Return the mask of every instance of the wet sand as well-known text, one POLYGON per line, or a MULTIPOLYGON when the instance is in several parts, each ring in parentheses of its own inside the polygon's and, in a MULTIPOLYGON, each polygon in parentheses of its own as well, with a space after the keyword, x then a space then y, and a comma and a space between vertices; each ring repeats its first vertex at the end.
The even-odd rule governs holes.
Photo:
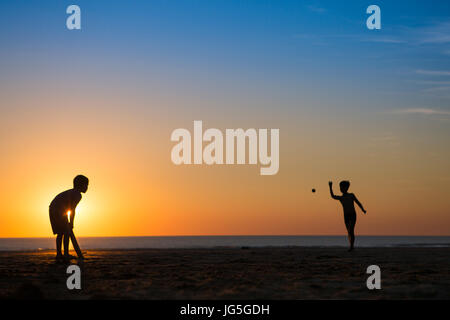
POLYGON ((82 271, 82 289, 69 291, 66 286, 66 264, 56 263, 54 257, 55 251, 23 252, 0 252, 0 298, 93 299, 450 299, 450 248, 362 248, 350 253, 343 248, 296 248, 187 249, 105 250, 90 250, 85 252, 86 260, 79 264, 82 271), (381 267, 381 290, 368 290, 366 286, 366 268, 373 263, 381 267))

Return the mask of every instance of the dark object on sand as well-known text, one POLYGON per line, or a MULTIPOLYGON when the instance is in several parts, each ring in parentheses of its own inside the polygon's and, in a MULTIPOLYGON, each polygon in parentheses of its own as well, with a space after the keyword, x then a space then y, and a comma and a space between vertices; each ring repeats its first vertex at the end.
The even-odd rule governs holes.
POLYGON ((37 286, 29 282, 25 282, 19 287, 14 295, 14 299, 25 300, 42 300, 44 299, 44 295, 41 289, 37 286))

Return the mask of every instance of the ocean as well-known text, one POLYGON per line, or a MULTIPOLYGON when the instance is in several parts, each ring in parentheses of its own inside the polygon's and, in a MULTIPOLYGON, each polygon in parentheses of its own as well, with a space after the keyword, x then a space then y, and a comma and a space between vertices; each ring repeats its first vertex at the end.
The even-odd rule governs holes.
MULTIPOLYGON (((226 247, 234 248, 249 247, 290 247, 294 246, 315 247, 348 247, 347 236, 151 236, 149 237, 81 237, 77 239, 82 250, 89 249, 134 249, 155 248, 159 249, 170 248, 203 248, 226 247)), ((450 247, 450 236, 356 236, 356 247, 450 247)), ((0 238, 0 251, 30 251, 51 249, 55 249, 55 238, 0 238)))

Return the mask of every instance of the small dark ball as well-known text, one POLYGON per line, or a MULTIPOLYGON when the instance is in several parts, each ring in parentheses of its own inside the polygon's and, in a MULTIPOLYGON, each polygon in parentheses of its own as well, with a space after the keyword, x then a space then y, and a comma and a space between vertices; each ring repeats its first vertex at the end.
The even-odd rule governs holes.
POLYGON ((316 189, 312 189, 312 192, 315 193, 316 191, 316 189))

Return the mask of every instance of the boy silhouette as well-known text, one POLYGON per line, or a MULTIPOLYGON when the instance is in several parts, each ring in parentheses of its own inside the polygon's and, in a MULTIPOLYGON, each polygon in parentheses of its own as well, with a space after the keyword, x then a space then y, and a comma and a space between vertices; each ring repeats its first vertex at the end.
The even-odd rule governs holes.
POLYGON ((51 203, 49 208, 50 220, 53 232, 53 233, 57 235, 56 240, 57 260, 69 260, 76 257, 69 254, 69 241, 70 239, 79 259, 83 259, 83 256, 73 232, 75 212, 77 206, 82 197, 81 194, 87 191, 89 182, 88 178, 82 175, 77 175, 73 181, 73 189, 67 190, 57 195, 51 203), (64 257, 61 252, 61 245, 64 240, 64 257))
POLYGON ((350 243, 350 247, 348 251, 352 251, 354 248, 354 243, 355 239, 354 230, 356 222, 356 213, 354 205, 355 202, 366 215, 366 211, 353 193, 347 193, 350 186, 350 181, 341 181, 339 185, 342 195, 338 196, 334 195, 332 185, 332 181, 329 182, 330 193, 332 198, 341 202, 343 208, 344 214, 344 219, 348 234, 348 238, 350 243))

